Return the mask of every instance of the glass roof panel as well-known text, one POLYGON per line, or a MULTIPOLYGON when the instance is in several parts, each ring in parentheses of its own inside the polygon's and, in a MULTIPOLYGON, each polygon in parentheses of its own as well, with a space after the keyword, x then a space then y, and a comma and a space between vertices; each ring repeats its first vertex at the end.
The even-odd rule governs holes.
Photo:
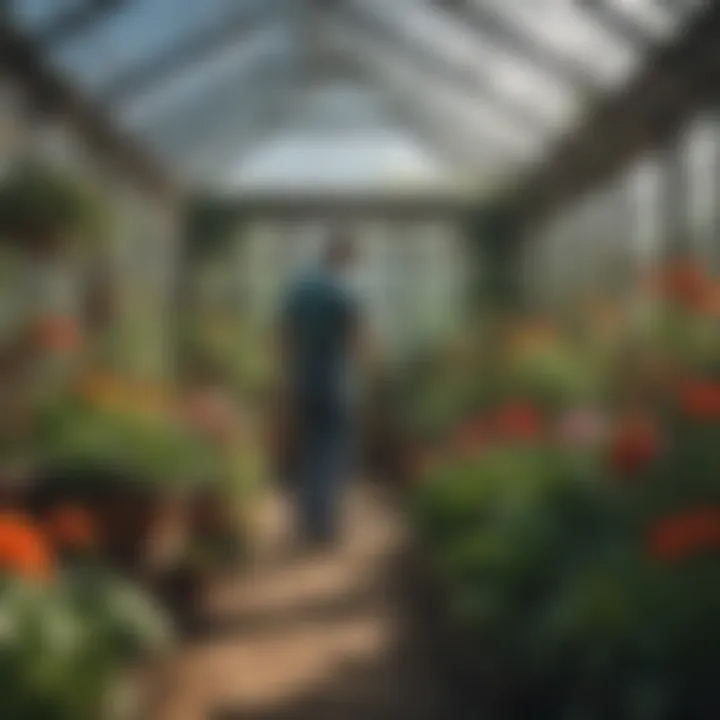
POLYGON ((428 154, 425 149, 392 132, 378 130, 372 133, 352 134, 347 137, 320 138, 313 134, 290 133, 282 141, 258 148, 258 152, 237 167, 230 170, 228 184, 256 191, 273 191, 278 189, 303 192, 312 191, 334 192, 372 190, 382 184, 388 190, 398 191, 445 187, 450 179, 428 154))
POLYGON ((581 3, 570 0, 518 0, 511 2, 504 0, 472 0, 476 4, 486 7, 521 29, 523 33, 533 38, 574 64, 586 70, 588 74, 603 84, 612 84, 625 75, 639 59, 639 54, 617 35, 602 27, 594 16, 581 3))
MULTIPOLYGON (((146 124, 168 121, 172 116, 185 111, 194 104, 202 103, 207 96, 218 92, 239 92, 239 86, 246 80, 263 80, 279 66, 287 66, 291 63, 294 48, 292 35, 286 26, 275 25, 254 35, 245 42, 230 47, 226 51, 195 64, 184 73, 179 74, 157 87, 153 84, 137 97, 120 107, 119 117, 124 124, 140 128, 146 124)), ((252 91, 252 87, 245 86, 246 91, 252 91)), ((259 81, 256 88, 262 85, 259 81)))
POLYGON ((66 13, 73 12, 84 5, 85 0, 11 0, 8 4, 10 15, 20 28, 34 34, 45 30, 56 21, 63 17, 66 13))
MULTIPOLYGON (((443 133, 451 136, 464 132, 475 138, 474 145, 478 144, 482 136, 490 142, 497 142, 511 150, 511 155, 521 154, 542 143, 542 136, 531 135, 518 123, 493 109, 492 103, 482 103, 464 93, 454 92, 448 85, 437 83, 429 84, 425 75, 412 58, 393 52, 391 48, 378 45, 374 48, 372 39, 358 38, 348 29, 340 44, 348 52, 355 52, 363 62, 373 69, 378 83, 385 83, 389 92, 402 100, 407 106, 407 112, 414 112, 417 106, 432 107, 443 133)), ((472 145, 467 148, 467 153, 473 153, 472 145)))
POLYGON ((567 86, 538 67, 524 61, 506 47, 489 45, 478 41, 477 35, 461 23, 449 22, 447 16, 421 0, 406 0, 395 3, 388 3, 377 0, 360 0, 358 3, 387 18, 392 25, 410 34, 436 55, 467 69, 491 84, 499 91, 536 109, 550 121, 563 123, 568 121, 572 97, 567 86))
POLYGON ((587 101, 620 85, 642 64, 645 53, 657 41, 679 34, 690 17, 712 0, 461 0, 346 0, 302 5, 296 0, 7 0, 11 16, 19 29, 45 43, 49 60, 92 98, 108 106, 110 116, 153 148, 186 156, 188 146, 214 132, 213 153, 235 142, 245 143, 253 127, 283 106, 277 96, 310 92, 309 42, 335 46, 334 55, 350 57, 388 98, 404 109, 409 129, 414 117, 439 139, 488 169, 505 162, 509 168, 534 159, 555 139, 568 132, 587 107, 587 101), (314 42, 298 23, 303 9, 331 19, 329 33, 315 32, 314 42), (493 31, 493 17, 503 27, 509 32, 493 31), (93 9, 88 22, 73 22, 93 9))
POLYGON ((143 62, 162 56, 166 52, 230 21, 249 20, 263 3, 258 0, 132 0, 128 0, 94 25, 92 29, 51 49, 51 58, 65 71, 71 73, 84 88, 94 92, 102 89, 103 84, 143 62))

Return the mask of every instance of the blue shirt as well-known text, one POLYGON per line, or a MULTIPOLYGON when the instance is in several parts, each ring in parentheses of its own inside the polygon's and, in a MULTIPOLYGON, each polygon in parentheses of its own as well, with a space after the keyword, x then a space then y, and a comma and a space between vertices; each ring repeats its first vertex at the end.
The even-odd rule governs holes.
POLYGON ((295 390, 313 403, 329 401, 333 405, 345 405, 344 391, 349 370, 349 351, 357 315, 357 308, 353 298, 331 274, 321 271, 316 271, 294 283, 285 297, 282 310, 285 330, 291 346, 290 370, 295 390))

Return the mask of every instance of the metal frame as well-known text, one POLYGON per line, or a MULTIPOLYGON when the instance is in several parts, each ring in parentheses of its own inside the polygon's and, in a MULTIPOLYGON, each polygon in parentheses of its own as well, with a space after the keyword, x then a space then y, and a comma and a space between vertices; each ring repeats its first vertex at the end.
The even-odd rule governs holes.
POLYGON ((481 67, 474 68, 458 63, 435 52, 431 54, 421 41, 415 39, 401 27, 393 27, 381 18, 355 4, 345 3, 339 7, 338 16, 347 17, 354 27, 363 28, 384 39, 413 58, 414 63, 422 66, 424 72, 437 78, 440 83, 453 85, 460 92, 469 93, 493 104, 499 111, 506 113, 533 132, 549 130, 547 119, 537 112, 532 104, 519 101, 497 89, 490 78, 481 67))
MULTIPOLYGON (((269 85, 268 81, 272 80, 272 89, 266 89, 261 98, 257 98, 250 112, 241 114, 239 103, 227 112, 211 113, 218 117, 219 123, 210 128, 211 143, 187 143, 187 151, 168 149, 169 153, 179 166, 193 164, 196 171, 188 173, 201 180, 210 161, 202 158, 222 154, 226 160, 228 156, 227 141, 230 136, 238 140, 233 142, 232 165, 239 163, 253 146, 282 126, 284 119, 290 115, 290 111, 294 98, 292 77, 274 71, 265 78, 265 86, 269 85)), ((184 131, 189 136, 195 133, 189 128, 179 128, 180 142, 184 131)), ((212 166, 221 170, 227 168, 218 168, 218 163, 212 161, 212 166)), ((251 87, 255 82, 251 79, 246 82, 251 87)), ((243 96, 243 91, 239 90, 238 95, 243 96)))
MULTIPOLYGON (((441 156, 463 174, 476 178, 478 169, 482 162, 481 155, 474 150, 485 148, 486 152, 498 153, 497 145, 503 141, 497 138, 494 146, 487 133, 474 133, 471 139, 463 129, 463 137, 459 139, 459 130, 452 133, 447 132, 448 121, 437 112, 437 104, 433 104, 429 98, 422 98, 423 93, 431 93, 432 89, 418 89, 407 83, 393 80, 391 75, 383 72, 372 63, 380 62, 384 67, 388 60, 379 58, 378 53, 373 53, 371 58, 363 57, 349 49, 347 43, 341 43, 335 51, 345 64, 349 64, 374 82, 386 88, 391 110, 398 120, 420 139, 426 142, 441 156)), ((338 34, 336 30, 329 33, 332 38, 338 34)), ((388 53, 384 48, 381 53, 388 53)))
POLYGON ((585 124, 552 152, 540 168, 517 189, 518 208, 524 213, 526 222, 533 223, 592 188, 596 187, 622 171, 631 159, 653 149, 665 147, 694 113, 714 100, 720 78, 720 2, 714 0, 706 10, 695 17, 677 39, 653 50, 647 57, 643 67, 622 89, 605 97, 598 105, 585 124))
POLYGON ((661 193, 661 210, 663 217, 664 234, 661 253, 666 257, 682 256, 688 250, 690 226, 689 219, 689 174, 688 159, 685 152, 686 148, 679 142, 677 137, 664 149, 662 160, 661 193))
POLYGON ((19 35, 5 22, 0 21, 0 66, 12 77, 22 84, 35 107, 42 108, 48 115, 56 114, 67 118, 77 128, 87 146, 96 150, 111 163, 133 175, 147 188, 155 192, 174 196, 176 189, 174 183, 160 170, 155 162, 132 141, 114 129, 108 118, 96 107, 79 94, 71 84, 60 78, 41 58, 41 51, 37 44, 19 35))
POLYGON ((424 218, 435 220, 446 219, 452 221, 462 217, 472 206, 472 200, 455 197, 440 197, 436 194, 395 197, 369 194, 362 196, 329 195, 324 193, 301 195, 294 194, 286 196, 258 194, 254 196, 245 196, 242 200, 228 200, 228 207, 237 211, 242 219, 268 217, 275 221, 284 221, 291 222, 301 220, 372 217, 387 218, 410 218, 418 221, 424 218))
POLYGON ((612 35, 621 39, 630 46, 639 50, 648 50, 655 42, 651 34, 640 24, 617 9, 607 4, 607 0, 579 0, 577 4, 580 8, 586 11, 589 16, 612 35))
POLYGON ((446 13, 490 42, 503 46, 532 64, 541 68, 549 75, 571 86, 581 88, 592 89, 597 86, 597 81, 592 71, 579 65, 577 58, 566 58, 522 30, 493 10, 470 0, 430 0, 431 6, 446 13))

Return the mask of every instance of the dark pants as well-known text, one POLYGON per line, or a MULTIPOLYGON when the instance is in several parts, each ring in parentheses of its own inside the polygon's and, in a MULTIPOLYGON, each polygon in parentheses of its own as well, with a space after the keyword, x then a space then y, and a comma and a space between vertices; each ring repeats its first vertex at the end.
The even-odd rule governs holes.
POLYGON ((341 403, 325 396, 320 395, 303 399, 299 404, 299 422, 300 428, 295 481, 296 505, 300 530, 307 539, 313 542, 328 542, 336 538, 344 493, 352 469, 353 437, 350 414, 341 403))

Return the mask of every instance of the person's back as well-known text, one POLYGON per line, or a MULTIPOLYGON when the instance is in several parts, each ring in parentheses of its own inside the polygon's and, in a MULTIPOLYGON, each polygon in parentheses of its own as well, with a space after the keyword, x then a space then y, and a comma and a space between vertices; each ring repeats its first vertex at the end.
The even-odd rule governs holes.
POLYGON ((354 325, 354 311, 351 300, 331 275, 324 272, 315 272, 297 281, 287 297, 284 314, 285 330, 289 355, 287 362, 291 385, 296 399, 316 405, 327 403, 340 404, 343 400, 342 392, 349 368, 349 355, 354 325))
POLYGON ((351 248, 345 239, 335 238, 328 248, 322 266, 295 283, 286 296, 282 312, 284 365, 291 394, 295 426, 298 431, 298 465, 295 471, 299 511, 305 534, 312 540, 329 540, 335 533, 335 506, 344 478, 349 472, 352 426, 349 399, 346 391, 358 315, 352 299, 339 280, 338 273, 351 259, 351 248))

